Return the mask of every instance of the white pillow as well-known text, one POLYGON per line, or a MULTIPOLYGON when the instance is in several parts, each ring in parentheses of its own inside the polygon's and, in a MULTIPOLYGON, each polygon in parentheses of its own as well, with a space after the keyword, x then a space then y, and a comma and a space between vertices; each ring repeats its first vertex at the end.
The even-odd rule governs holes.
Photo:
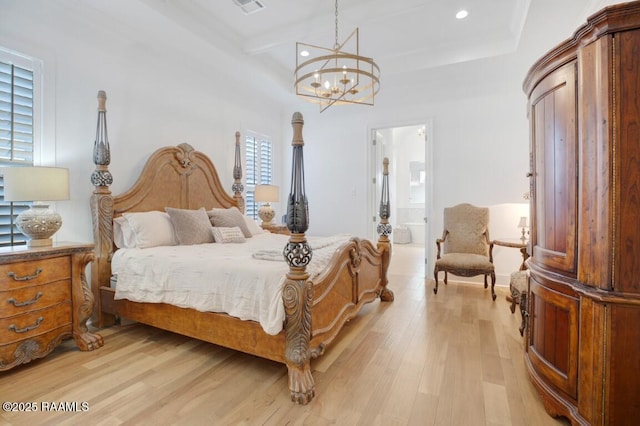
POLYGON ((135 236, 134 232, 126 218, 120 216, 116 218, 115 217, 113 225, 114 243, 117 248, 135 248, 135 236))
POLYGON ((244 235, 242 231, 239 227, 213 227, 212 230, 213 236, 216 243, 242 243, 246 241, 244 235))
POLYGON ((261 228, 255 220, 248 216, 244 216, 247 227, 252 235, 257 235, 267 232, 261 228))
POLYGON ((126 213, 123 215, 128 222, 134 234, 135 247, 140 248, 148 248, 158 246, 170 246, 177 245, 177 241, 169 214, 165 212, 155 211, 144 212, 126 213))

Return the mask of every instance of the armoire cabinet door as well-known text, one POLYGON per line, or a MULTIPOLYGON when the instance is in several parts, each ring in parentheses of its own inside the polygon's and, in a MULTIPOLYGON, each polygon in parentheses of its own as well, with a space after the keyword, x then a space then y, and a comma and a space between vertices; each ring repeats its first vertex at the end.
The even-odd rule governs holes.
POLYGON ((577 151, 577 133, 576 62, 572 61, 552 73, 541 81, 532 92, 530 110, 531 136, 533 160, 532 183, 533 226, 531 239, 533 248, 533 260, 540 265, 571 273, 576 272, 576 241, 577 203, 576 199, 577 185, 576 169, 577 151))
POLYGON ((578 342, 579 299, 552 289, 537 280, 532 273, 530 282, 529 319, 529 329, 527 346, 528 356, 535 370, 550 383, 573 398, 577 398, 578 368, 579 353, 578 342))

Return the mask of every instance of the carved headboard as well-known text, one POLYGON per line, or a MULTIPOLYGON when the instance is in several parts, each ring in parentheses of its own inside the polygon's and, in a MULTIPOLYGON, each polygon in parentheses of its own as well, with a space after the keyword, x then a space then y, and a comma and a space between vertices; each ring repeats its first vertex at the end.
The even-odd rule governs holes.
POLYGON ((244 213, 243 188, 241 182, 242 172, 240 164, 240 134, 236 131, 235 140, 235 164, 233 173, 235 181, 232 188, 234 195, 230 196, 222 187, 216 168, 207 156, 185 143, 175 146, 160 148, 149 157, 136 183, 127 191, 122 194, 113 196, 109 188, 113 179, 108 167, 110 163, 110 151, 107 137, 105 107, 106 95, 102 90, 98 95, 98 122, 93 157, 96 168, 90 179, 95 187, 91 199, 91 207, 96 258, 92 265, 91 281, 96 303, 99 303, 99 286, 109 286, 111 274, 111 258, 114 252, 113 231, 113 219, 127 212, 152 211, 150 210, 164 211, 166 207, 189 209, 196 209, 203 207, 208 210, 215 207, 222 208, 237 207, 244 213))
POLYGON ((163 211, 168 207, 187 209, 197 209, 201 207, 208 209, 215 207, 227 208, 234 206, 239 207, 237 201, 226 193, 221 184, 216 170, 210 159, 204 154, 193 149, 189 144, 184 143, 174 147, 167 147, 157 150, 148 160, 138 180, 127 192, 113 197, 113 218, 125 212, 158 210, 163 211))

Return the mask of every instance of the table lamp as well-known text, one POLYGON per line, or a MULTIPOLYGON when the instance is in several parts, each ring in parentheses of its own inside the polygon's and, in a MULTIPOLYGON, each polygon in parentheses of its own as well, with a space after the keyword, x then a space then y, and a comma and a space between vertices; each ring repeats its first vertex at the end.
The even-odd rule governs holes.
POLYGON ((275 215, 274 209, 271 207, 270 202, 279 202, 279 190, 278 186, 272 185, 258 185, 255 189, 255 202, 264 202, 265 204, 261 206, 258 212, 258 215, 262 221, 262 226, 269 226, 274 225, 272 221, 275 215))
POLYGON ((518 228, 521 228, 521 238, 520 238, 523 243, 527 240, 528 231, 526 231, 526 228, 528 228, 528 218, 525 216, 521 217, 520 218, 518 224, 518 228))
POLYGON ((2 168, 0 172, 4 177, 4 202, 33 202, 29 209, 20 213, 17 217, 16 224, 19 229, 28 239, 27 244, 31 247, 48 246, 52 245, 52 235, 59 230, 62 224, 61 216, 50 208, 48 204, 40 203, 45 201, 69 200, 69 182, 68 169, 51 167, 24 167, 17 166, 2 168))

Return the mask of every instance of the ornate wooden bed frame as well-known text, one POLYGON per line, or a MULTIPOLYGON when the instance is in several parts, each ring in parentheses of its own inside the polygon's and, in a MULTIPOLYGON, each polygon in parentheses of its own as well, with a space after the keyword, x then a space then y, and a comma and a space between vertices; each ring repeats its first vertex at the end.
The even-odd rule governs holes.
POLYGON ((93 324, 102 327, 113 324, 118 316, 286 364, 288 371, 291 400, 305 405, 314 397, 315 387, 310 367, 310 359, 318 357, 337 335, 345 323, 355 316, 363 306, 379 297, 383 301, 393 301, 394 295, 387 287, 387 271, 391 255, 388 188, 388 160, 385 165, 383 196, 380 209, 381 221, 378 226, 379 240, 376 247, 370 241, 353 238, 336 251, 329 266, 311 281, 305 269, 312 255, 304 234, 309 224, 302 163, 302 116, 298 112, 293 115, 293 161, 292 186, 288 207, 288 226, 292 236, 283 251, 290 268, 282 291, 286 314, 285 327, 277 336, 266 334, 257 322, 245 321, 223 314, 181 308, 165 304, 141 303, 114 299, 115 292, 110 286, 111 272, 110 263, 115 247, 113 243, 113 219, 127 212, 158 210, 163 212, 166 207, 189 209, 239 206, 244 209, 239 158, 239 133, 236 133, 236 165, 234 169, 234 198, 226 194, 221 185, 215 168, 209 158, 186 144, 158 149, 148 160, 138 180, 129 191, 113 197, 109 189, 112 179, 109 169, 109 149, 106 133, 105 104, 106 96, 100 91, 98 129, 94 153, 95 171, 91 178, 95 187, 91 204, 97 260, 92 265, 91 281, 95 302, 93 324))

